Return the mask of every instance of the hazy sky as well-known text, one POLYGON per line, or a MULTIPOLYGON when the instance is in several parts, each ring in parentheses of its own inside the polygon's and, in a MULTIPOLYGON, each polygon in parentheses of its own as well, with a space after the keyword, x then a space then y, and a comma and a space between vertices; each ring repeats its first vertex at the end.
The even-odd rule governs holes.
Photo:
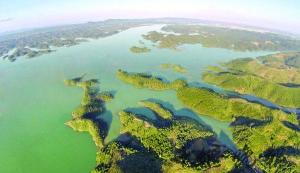
POLYGON ((90 21, 104 20, 110 18, 142 18, 165 17, 176 17, 197 18, 201 19, 225 21, 265 27, 283 30, 293 32, 300 34, 300 0, 251 0, 247 1, 237 0, 150 0, 74 0, 0 0, 0 32, 27 28, 76 23, 80 23, 90 21))

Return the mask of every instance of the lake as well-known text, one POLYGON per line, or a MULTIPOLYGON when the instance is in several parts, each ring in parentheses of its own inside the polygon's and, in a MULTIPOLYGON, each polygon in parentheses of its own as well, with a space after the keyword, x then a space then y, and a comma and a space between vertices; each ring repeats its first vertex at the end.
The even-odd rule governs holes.
POLYGON ((83 91, 79 88, 65 87, 63 79, 77 77, 85 74, 87 78, 99 78, 101 91, 110 91, 115 93, 115 98, 110 102, 106 104, 107 111, 103 117, 111 127, 106 141, 112 140, 118 136, 120 127, 118 116, 118 112, 124 109, 128 109, 151 116, 151 111, 144 110, 139 108, 138 101, 149 99, 154 99, 160 102, 180 116, 190 116, 209 126, 218 134, 222 134, 219 138, 225 144, 230 146, 231 133, 228 128, 228 123, 218 121, 205 116, 199 116, 186 108, 177 100, 175 91, 153 91, 146 89, 138 89, 117 79, 115 74, 118 69, 134 72, 148 72, 172 80, 182 77, 192 83, 207 86, 201 80, 201 74, 208 66, 242 57, 254 57, 267 54, 270 52, 240 52, 223 49, 205 48, 200 45, 187 45, 179 46, 180 50, 159 49, 152 46, 152 43, 143 40, 148 47, 152 49, 150 53, 134 54, 129 51, 130 46, 139 45, 142 35, 153 30, 159 30, 163 26, 157 25, 134 28, 109 37, 94 40, 70 47, 56 48, 55 52, 32 59, 21 58, 15 62, 1 61, 0 67, 0 172, 7 173, 52 173, 56 172, 71 173, 86 173, 93 169, 95 165, 96 148, 89 134, 75 132, 63 123, 71 119, 71 113, 80 103, 83 91), (188 70, 184 75, 158 67, 162 63, 180 64, 188 70))

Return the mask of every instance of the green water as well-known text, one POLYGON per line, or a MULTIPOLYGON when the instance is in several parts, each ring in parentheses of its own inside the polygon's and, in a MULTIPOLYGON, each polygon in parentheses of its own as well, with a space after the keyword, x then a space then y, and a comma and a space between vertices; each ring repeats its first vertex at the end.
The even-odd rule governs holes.
POLYGON ((115 99, 106 105, 107 111, 103 117, 110 125, 110 130, 106 141, 112 140, 118 135, 120 126, 117 114, 120 110, 128 108, 135 111, 150 114, 151 112, 138 109, 137 101, 154 98, 166 105, 178 115, 183 116, 190 116, 213 128, 216 133, 223 133, 220 138, 224 143, 230 145, 231 134, 228 129, 228 124, 217 121, 204 116, 198 116, 185 108, 176 98, 176 93, 172 91, 157 92, 145 89, 139 89, 123 83, 115 78, 115 72, 119 68, 133 72, 148 72, 165 77, 170 80, 178 78, 184 78, 191 82, 201 82, 201 72, 209 65, 216 65, 217 63, 240 57, 252 57, 265 54, 267 52, 237 52, 221 49, 204 48, 199 45, 185 45, 180 47, 181 51, 163 50, 151 47, 151 43, 146 43, 153 50, 149 53, 143 54, 133 54, 128 49, 133 45, 137 45, 143 34, 149 31, 158 29, 162 26, 149 26, 145 27, 134 28, 116 35, 67 48, 58 48, 56 52, 33 59, 21 59, 13 63, 2 61, 0 67, 0 173, 59 173, 87 173, 95 166, 95 155, 96 149, 89 135, 85 133, 77 133, 63 124, 70 119, 72 110, 79 104, 82 92, 79 88, 64 87, 63 79, 75 77, 85 74, 89 78, 96 78, 100 80, 100 91, 114 91, 115 99), (188 69, 188 74, 180 74, 158 68, 161 63, 171 63, 180 64, 188 69))

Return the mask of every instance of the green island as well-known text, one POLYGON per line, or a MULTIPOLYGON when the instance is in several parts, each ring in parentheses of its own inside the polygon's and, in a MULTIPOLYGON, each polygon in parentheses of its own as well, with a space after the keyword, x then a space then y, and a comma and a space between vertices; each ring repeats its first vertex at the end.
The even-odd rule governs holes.
POLYGON ((172 117, 172 113, 168 110, 165 108, 163 108, 161 104, 145 100, 146 101, 141 101, 140 104, 141 105, 154 111, 158 113, 158 115, 162 117, 164 119, 171 119, 172 117))
POLYGON ((172 82, 167 82, 163 81, 163 79, 156 77, 152 77, 154 76, 143 73, 129 73, 125 71, 119 69, 116 74, 119 79, 126 82, 127 83, 135 85, 137 87, 142 88, 144 87, 153 89, 157 90, 174 89, 176 89, 175 90, 183 87, 187 85, 187 84, 185 81, 181 80, 176 80, 172 82))
MULTIPOLYGON (((256 103, 251 103, 241 99, 228 98, 224 96, 203 88, 196 88, 186 85, 176 90, 178 99, 186 106, 198 113, 212 117, 218 120, 231 122, 231 129, 233 133, 233 141, 237 148, 236 154, 243 165, 249 165, 255 170, 259 170, 265 172, 300 172, 300 152, 299 148, 300 144, 300 138, 299 130, 295 124, 299 124, 299 121, 295 115, 285 113, 279 110, 268 108, 256 103)), ((142 86, 137 85, 139 80, 145 82, 146 79, 142 77, 138 77, 140 74, 130 74, 137 81, 131 84, 140 87, 142 86)), ((156 107, 160 105, 151 106, 151 110, 156 109, 160 112, 160 107, 156 107)), ((156 90, 149 84, 143 87, 156 90)), ((127 79, 122 78, 120 79, 127 83, 130 79, 126 78, 127 79)), ((151 78, 148 82, 155 83, 151 78)), ((244 168, 238 168, 241 173, 244 168)), ((152 124, 147 124, 146 126, 152 127, 152 124)), ((216 70, 221 68, 211 68, 216 70)))
POLYGON ((157 117, 155 120, 146 119, 139 115, 124 110, 119 113, 122 128, 119 137, 112 141, 104 142, 107 134, 107 126, 98 118, 105 111, 104 106, 105 101, 99 98, 113 98, 106 93, 98 93, 97 85, 98 81, 94 79, 83 80, 83 76, 64 81, 67 86, 74 86, 83 88, 84 94, 80 105, 72 114, 73 119, 65 123, 75 131, 84 132, 88 132, 92 137, 97 147, 96 161, 97 165, 91 172, 98 173, 110 172, 108 173, 143 172, 149 173, 158 172, 170 173, 176 171, 189 173, 217 171, 230 171, 242 167, 242 164, 232 151, 225 146, 220 144, 213 132, 193 119, 173 116, 173 113, 157 103, 149 101, 141 101, 140 105, 153 111, 157 117), (79 109, 84 110, 78 112, 79 109))
POLYGON ((146 47, 144 47, 132 46, 130 49, 131 52, 136 53, 146 53, 151 51, 152 50, 146 47))
POLYGON ((99 81, 95 79, 83 80, 83 76, 70 79, 64 81, 67 86, 73 86, 82 88, 84 92, 83 95, 80 106, 77 107, 72 113, 72 119, 64 124, 70 127, 76 131, 83 132, 88 132, 92 137, 95 144, 98 148, 102 148, 104 145, 104 141, 103 137, 107 131, 107 127, 106 123, 101 120, 97 119, 98 116, 105 111, 104 103, 112 99, 112 95, 105 93, 98 93, 98 90, 95 88, 99 81))
POLYGON ((287 63, 292 57, 293 61, 300 59, 299 53, 280 53, 278 54, 270 55, 262 57, 258 57, 257 59, 248 58, 242 59, 237 59, 224 64, 223 65, 223 69, 208 69, 206 73, 203 76, 203 80, 206 82, 217 85, 229 90, 233 90, 239 93, 246 94, 252 94, 265 99, 282 106, 296 108, 300 107, 300 87, 293 87, 298 85, 300 81, 300 69, 289 65, 287 63), (281 59, 278 61, 275 59, 281 59))
POLYGON ((182 66, 178 64, 169 64, 165 63, 167 64, 162 64, 159 66, 163 69, 171 69, 175 72, 182 73, 186 73, 187 71, 187 69, 182 66))
POLYGON ((273 51, 283 51, 300 50, 300 40, 295 39, 290 37, 272 33, 266 33, 236 29, 222 27, 218 27, 201 25, 178 25, 168 25, 163 27, 162 30, 170 33, 152 31, 147 34, 143 35, 143 38, 157 44, 157 47, 162 48, 174 49, 178 49, 178 46, 185 44, 200 44, 205 47, 223 48, 228 49, 240 51, 256 51, 260 50, 273 51))
POLYGON ((228 98, 225 96, 211 91, 203 88, 199 88, 189 87, 185 81, 181 80, 178 80, 185 85, 180 85, 180 87, 170 87, 176 80, 172 82, 165 82, 161 80, 152 76, 144 78, 144 74, 140 73, 130 73, 119 70, 124 74, 126 74, 126 78, 118 77, 123 81, 138 87, 142 87, 155 90, 175 89, 177 92, 177 98, 188 107, 192 109, 197 113, 207 115, 223 121, 231 121, 237 116, 243 115, 258 118, 265 118, 269 115, 280 115, 285 113, 279 111, 270 109, 255 103, 251 103, 241 99, 235 98, 228 98), (147 85, 140 85, 144 83, 147 85))

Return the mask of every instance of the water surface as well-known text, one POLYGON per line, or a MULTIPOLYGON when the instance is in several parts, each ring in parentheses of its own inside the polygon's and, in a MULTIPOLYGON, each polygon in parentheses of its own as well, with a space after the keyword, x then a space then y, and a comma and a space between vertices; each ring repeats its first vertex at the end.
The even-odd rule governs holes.
MULTIPOLYGON (((222 49, 205 48, 200 45, 187 45, 181 46, 179 51, 154 48, 151 43, 144 41, 153 51, 143 54, 134 54, 129 51, 130 47, 137 44, 142 39, 141 35, 153 30, 157 30, 162 26, 149 26, 130 29, 109 37, 91 41, 67 48, 57 48, 56 52, 31 59, 22 58, 13 63, 4 61, 0 62, 0 172, 7 173, 52 173, 56 172, 71 173, 87 173, 95 166, 95 157, 96 149, 89 135, 85 133, 77 133, 63 124, 71 118, 71 112, 80 102, 82 94, 81 89, 64 86, 63 79, 75 77, 85 74, 89 78, 96 78, 100 80, 100 91, 112 91, 115 95, 115 99, 106 105, 107 111, 103 117, 110 125, 110 130, 106 142, 118 136, 120 127, 117 113, 122 110, 130 108, 134 110, 139 107, 137 101, 148 99, 155 99, 170 108, 177 116, 190 116, 211 127, 217 134, 221 134, 219 138, 226 144, 230 145, 231 134, 228 128, 228 123, 218 121, 205 116, 199 116, 186 108, 177 100, 175 91, 153 91, 146 89, 139 89, 119 81, 115 76, 115 72, 119 69, 135 72, 147 72, 164 77, 169 80, 183 78, 192 83, 197 83, 201 86, 207 86, 201 80, 201 74, 208 65, 215 65, 235 58, 246 57, 253 57, 267 54, 267 52, 239 52, 222 49), (180 64, 188 69, 188 73, 182 74, 162 69, 158 66, 163 63, 169 63, 180 64)), ((149 110, 141 113, 150 114, 149 110)))

